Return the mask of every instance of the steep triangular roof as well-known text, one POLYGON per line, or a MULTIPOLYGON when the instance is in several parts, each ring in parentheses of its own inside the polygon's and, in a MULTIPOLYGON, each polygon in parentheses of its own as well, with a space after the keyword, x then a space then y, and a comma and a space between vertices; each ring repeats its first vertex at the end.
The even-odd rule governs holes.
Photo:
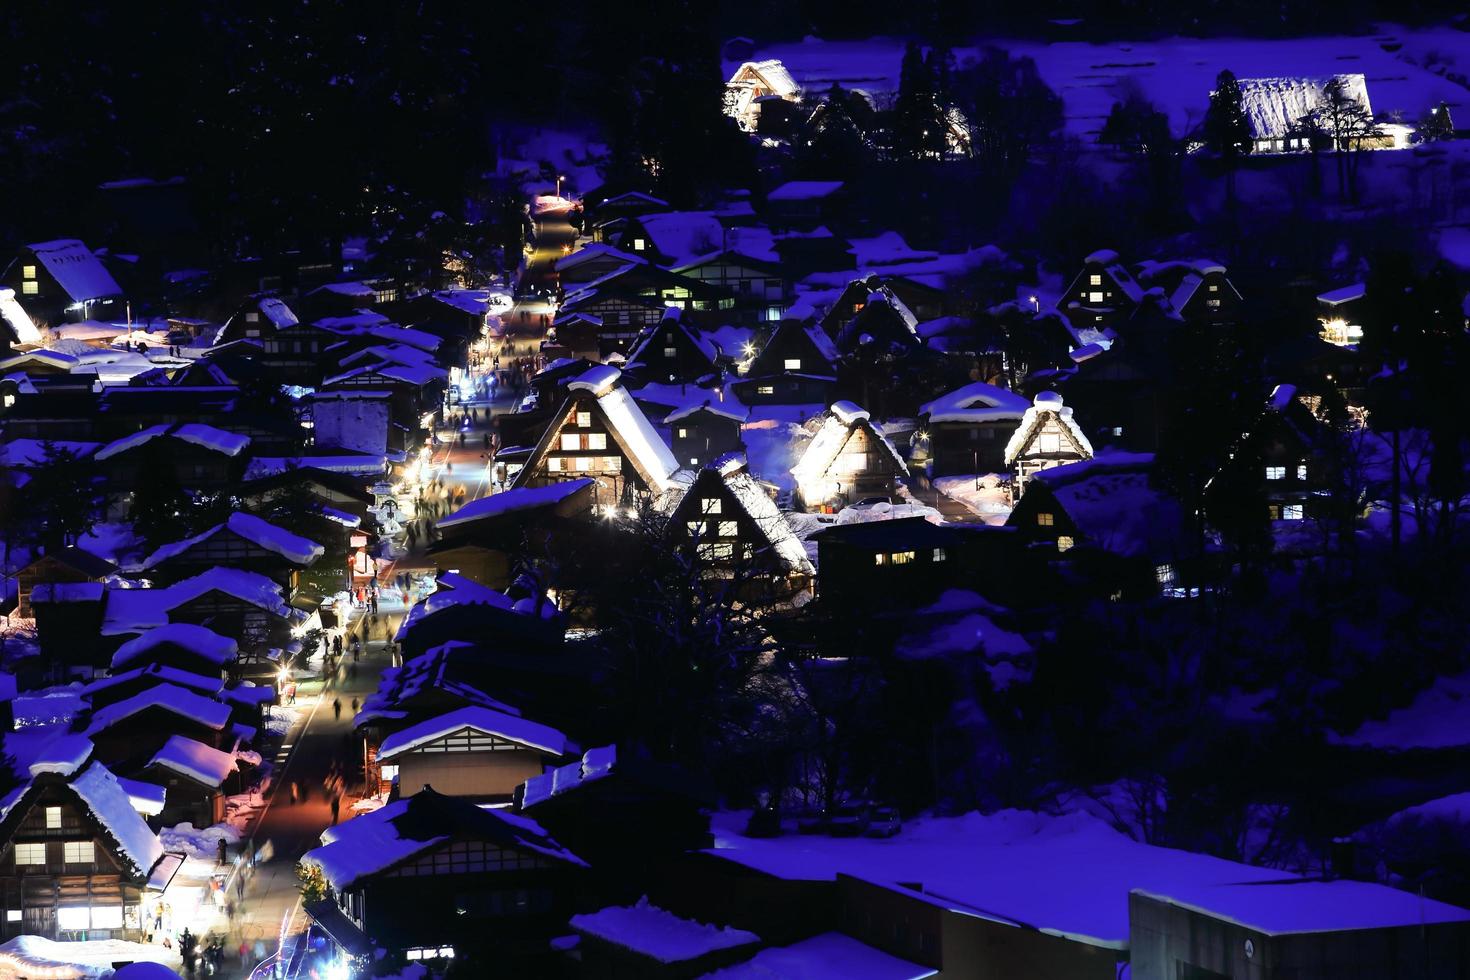
POLYGON ((888 437, 872 424, 869 413, 850 401, 839 401, 832 405, 822 425, 791 472, 799 484, 812 482, 823 477, 856 431, 864 428, 876 444, 885 449, 900 473, 907 474, 908 468, 901 455, 888 437))
POLYGON ((768 493, 749 473, 745 453, 733 452, 718 457, 703 467, 671 518, 672 523, 678 526, 698 515, 699 499, 721 492, 722 498, 733 502, 765 543, 757 548, 757 555, 764 553, 772 558, 788 573, 811 575, 815 571, 802 544, 792 531, 788 522, 768 493))
POLYGON ((1062 396, 1052 391, 1043 391, 1036 395, 1031 407, 1026 410, 1020 424, 1007 443, 1004 457, 1007 465, 1011 465, 1020 457, 1027 454, 1048 422, 1055 420, 1059 423, 1063 436, 1069 440, 1072 450, 1085 457, 1094 455, 1090 443, 1073 418, 1072 408, 1063 404, 1062 396))

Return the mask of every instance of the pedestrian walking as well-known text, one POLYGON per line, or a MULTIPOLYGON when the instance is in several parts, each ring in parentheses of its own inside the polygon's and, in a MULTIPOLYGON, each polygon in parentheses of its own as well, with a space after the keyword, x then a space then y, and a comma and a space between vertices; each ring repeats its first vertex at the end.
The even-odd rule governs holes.
POLYGON ((225 838, 220 838, 217 843, 217 864, 221 866, 227 864, 227 844, 225 838))
POLYGON ((340 720, 342 704, 341 703, 340 698, 334 700, 333 704, 334 716, 336 719, 340 720))
POLYGON ((299 786, 298 782, 293 780, 290 785, 291 804, 294 805, 299 802, 299 786))
POLYGON ((335 825, 339 822, 340 796, 334 795, 331 801, 332 824, 335 825))

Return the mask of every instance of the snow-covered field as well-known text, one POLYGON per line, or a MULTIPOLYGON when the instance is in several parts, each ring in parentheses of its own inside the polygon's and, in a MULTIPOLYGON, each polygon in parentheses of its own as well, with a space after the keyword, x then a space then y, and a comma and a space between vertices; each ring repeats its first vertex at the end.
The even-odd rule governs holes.
POLYGON ((1008 491, 1000 476, 993 474, 984 474, 977 479, 974 475, 959 475, 934 478, 932 484, 939 493, 954 500, 982 518, 988 525, 1003 525, 1012 510, 1008 491))
MULTIPOLYGON (((1443 75, 1470 73, 1470 35, 1445 27, 1414 30, 1383 24, 1379 33, 1362 36, 1335 35, 1279 40, 1248 38, 1171 38, 1155 41, 1094 43, 1078 42, 1033 42, 993 39, 990 44, 1035 60, 1042 78, 1064 101, 1065 131, 1093 143, 1114 102, 1136 89, 1168 115, 1175 134, 1184 135, 1200 124, 1217 73, 1227 68, 1240 77, 1318 76, 1352 72, 1365 74, 1372 106, 1380 116, 1401 112, 1408 123, 1443 100, 1457 113, 1470 109, 1470 92, 1443 75)), ((826 41, 809 36, 801 41, 763 46, 756 51, 754 59, 778 58, 804 89, 822 91, 835 82, 866 91, 882 100, 896 93, 905 40, 881 37, 860 41, 826 41)), ((978 46, 954 49, 959 64, 981 55, 978 46)), ((725 64, 727 78, 739 65, 733 62, 725 64)))
POLYGON ((1330 739, 1338 744, 1351 746, 1398 750, 1451 748, 1470 745, 1470 672, 1456 676, 1440 678, 1422 692, 1408 706, 1390 712, 1385 719, 1366 722, 1355 733, 1330 739))

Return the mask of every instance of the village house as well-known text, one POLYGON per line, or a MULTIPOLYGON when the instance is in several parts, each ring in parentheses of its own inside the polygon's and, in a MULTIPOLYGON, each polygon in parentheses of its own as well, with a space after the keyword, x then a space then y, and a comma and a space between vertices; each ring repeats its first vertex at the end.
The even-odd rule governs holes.
POLYGON ((1208 259, 1198 259, 1193 261, 1145 262, 1139 263, 1137 281, 1146 290, 1158 288, 1163 290, 1173 313, 1188 323, 1200 323, 1217 326, 1236 322, 1242 312, 1243 298, 1230 279, 1224 264, 1208 259))
POLYGON ((1026 409, 1020 424, 1013 432, 1005 447, 1004 463, 1012 471, 1012 496, 1018 500, 1025 493, 1027 481, 1035 474, 1047 468, 1088 459, 1094 454, 1091 444, 1074 419, 1072 409, 1064 405, 1061 395, 1052 391, 1042 391, 1036 395, 1031 406, 1026 409))
POLYGON ((388 735, 377 748, 376 757, 383 782, 396 782, 398 797, 408 797, 432 785, 437 792, 483 804, 510 802, 519 784, 562 762, 565 756, 576 751, 561 731, 484 705, 471 705, 425 720, 388 735))
POLYGON ((117 672, 94 680, 81 691, 95 711, 128 699, 162 683, 168 683, 227 705, 230 710, 229 725, 259 729, 263 720, 262 706, 276 702, 277 694, 274 685, 255 685, 245 682, 229 685, 222 681, 218 670, 196 673, 159 663, 152 663, 117 672))
POLYGON ((176 425, 158 424, 113 441, 99 449, 93 456, 109 485, 126 501, 134 500, 139 487, 156 482, 166 468, 178 486, 186 490, 215 491, 232 484, 242 476, 251 437, 203 423, 184 423, 176 425))
POLYGON ((603 896, 632 900, 638 896, 638 883, 659 879, 658 873, 685 854, 712 846, 709 812, 718 800, 708 777, 652 760, 612 744, 588 749, 581 758, 527 780, 516 792, 516 808, 565 842, 576 841, 577 853, 593 864, 603 896))
POLYGON ((872 423, 869 413, 851 402, 839 401, 831 406, 820 427, 791 471, 802 506, 807 510, 831 513, 870 497, 890 498, 900 478, 908 475, 906 462, 890 440, 872 423))
POLYGON ((211 347, 216 347, 240 340, 255 341, 271 336, 280 330, 297 325, 301 321, 285 300, 276 295, 261 293, 248 296, 213 334, 211 347))
POLYGON ((564 298, 584 286, 632 266, 646 264, 650 261, 646 257, 629 253, 610 245, 595 242, 587 244, 575 251, 556 260, 555 265, 559 290, 564 298))
POLYGON ((73 239, 60 239, 25 246, 0 275, 0 285, 12 290, 20 305, 35 323, 48 327, 94 320, 123 321, 126 316, 123 290, 98 257, 83 242, 73 239))
POLYGON ((217 566, 226 566, 262 574, 281 585, 290 596, 296 589, 301 572, 315 563, 324 553, 323 546, 243 511, 236 511, 226 521, 189 538, 163 545, 149 555, 139 568, 157 583, 170 583, 194 576, 217 566))
POLYGON ((1104 328, 1131 315, 1143 300, 1144 290, 1122 262, 1117 252, 1104 248, 1086 256, 1083 268, 1060 297, 1057 306, 1078 327, 1104 328))
POLYGON ((1179 500, 1151 485, 1152 454, 1106 453, 1090 459, 1037 471, 1006 522, 1030 542, 1044 545, 1106 595, 1146 597, 1196 581, 1202 544, 1179 500))
POLYGON ((803 548, 767 490, 750 475, 744 453, 731 453, 718 457, 702 467, 668 521, 675 539, 693 548, 697 557, 712 573, 728 575, 746 574, 771 582, 776 595, 782 596, 806 587, 815 571, 803 548))
POLYGON ((685 322, 678 307, 668 307, 659 322, 644 329, 627 354, 627 360, 622 369, 629 378, 663 382, 696 382, 719 374, 718 362, 720 353, 709 338, 685 322))
POLYGON ((595 481, 594 498, 597 509, 632 506, 640 495, 660 496, 670 488, 679 465, 667 445, 621 383, 621 371, 608 365, 590 369, 567 384, 567 398, 515 479, 515 487, 536 487, 589 477, 595 481))
POLYGON ((901 609, 910 611, 935 598, 946 589, 961 587, 982 580, 986 570, 1001 567, 1017 568, 1015 535, 981 525, 938 524, 921 515, 835 525, 821 529, 810 536, 817 546, 819 574, 815 591, 822 606, 836 611, 858 607, 875 610, 901 609))
POLYGON ((734 249, 727 249, 714 252, 673 268, 672 272, 731 291, 734 296, 734 318, 742 323, 753 324, 778 320, 789 299, 789 287, 782 268, 773 252, 768 259, 751 256, 734 249))
MULTIPOLYGON (((1365 76, 1359 73, 1347 73, 1323 77, 1238 78, 1242 106, 1249 126, 1253 153, 1261 154, 1311 151, 1315 133, 1304 121, 1327 104, 1329 87, 1334 86, 1350 101, 1360 108, 1366 120, 1371 121, 1373 117, 1365 76)), ((1396 143, 1394 132, 1385 127, 1376 135, 1362 140, 1362 149, 1393 147, 1396 143)), ((1318 121, 1329 147, 1334 137, 1341 137, 1345 143, 1356 133, 1332 133, 1332 112, 1323 112, 1318 121)))
POLYGON ((235 640, 198 625, 187 623, 169 623, 147 630, 119 646, 112 656, 111 670, 116 673, 136 668, 157 665, 191 674, 223 679, 238 656, 238 645, 235 640))
POLYGON ((262 340, 259 362, 286 383, 311 387, 317 385, 323 376, 323 370, 328 361, 323 355, 325 351, 343 342, 339 335, 314 323, 304 321, 278 327, 273 333, 266 334, 262 340))
MULTIPOLYGON (((591 202, 586 202, 599 222, 617 218, 625 218, 663 211, 671 209, 668 202, 649 194, 635 190, 628 190, 591 202)), ((588 197, 595 199, 595 194, 588 197)))
POLYGON ((1339 346, 1352 346, 1362 342, 1363 328, 1361 320, 1365 305, 1363 301, 1367 291, 1365 283, 1358 282, 1323 292, 1317 296, 1318 318, 1321 325, 1320 336, 1324 341, 1339 346))
POLYGON ((888 303, 900 312, 904 319, 916 323, 941 317, 946 311, 944 291, 909 277, 889 274, 873 273, 862 277, 849 280, 835 300, 822 312, 819 323, 822 329, 830 338, 837 338, 845 325, 865 307, 874 293, 882 293, 888 303))
POLYGON ((94 743, 94 756, 117 772, 137 772, 147 765, 171 737, 184 736, 218 749, 233 751, 237 745, 254 737, 256 731, 231 722, 231 706, 193 691, 165 682, 145 689, 133 696, 94 710, 89 718, 78 721, 78 730, 94 743))
POLYGON ((930 477, 958 474, 1006 473, 1005 445, 1030 406, 1026 399, 1006 389, 976 381, 941 396, 920 407, 920 434, 911 463, 921 463, 930 477))
POLYGON ((779 59, 767 59, 760 61, 742 63, 726 83, 724 97, 724 113, 737 121, 742 130, 754 132, 759 131, 762 109, 769 99, 794 103, 800 100, 801 89, 779 59))
POLYGON ((68 736, 57 739, 29 763, 22 782, 9 792, 0 826, 0 897, 7 912, 0 933, 7 941, 23 934, 52 940, 91 939, 141 940, 146 932, 144 906, 163 891, 182 862, 184 856, 166 854, 156 835, 150 830, 111 771, 91 757, 91 746, 84 737, 68 736))
POLYGON ((739 380, 733 385, 743 401, 751 405, 827 403, 836 386, 838 350, 818 325, 810 321, 783 319, 758 350, 748 354, 739 380))
POLYGON ((594 483, 589 477, 540 487, 507 490, 471 501, 435 523, 442 536, 426 550, 440 572, 461 576, 499 593, 509 588, 514 578, 512 556, 523 553, 538 554, 548 536, 560 533, 574 533, 571 526, 585 520, 592 508, 594 483))
POLYGON ((441 794, 427 787, 409 797, 325 830, 323 845, 305 854, 302 864, 318 871, 329 890, 325 898, 306 904, 306 910, 339 947, 355 956, 381 946, 394 958, 410 962, 454 960, 476 962, 476 957, 493 957, 494 968, 532 975, 545 972, 534 965, 548 957, 550 939, 561 932, 573 911, 586 870, 585 862, 552 839, 533 820, 441 794))
POLYGON ((43 338, 35 323, 16 299, 15 290, 8 287, 0 286, 0 361, 8 360, 7 354, 11 351, 23 347, 40 344, 43 338))
POLYGON ((695 470, 728 453, 743 451, 744 447, 741 434, 743 424, 749 416, 749 410, 733 399, 726 401, 704 399, 673 411, 663 418, 663 425, 669 432, 672 451, 681 465, 695 470))
POLYGON ((848 355, 860 347, 869 347, 884 352, 907 352, 924 345, 917 331, 918 317, 885 285, 871 293, 850 319, 841 328, 835 338, 836 349, 848 355))
POLYGON ((167 740, 142 769, 131 775, 140 781, 163 787, 165 791, 165 804, 156 819, 159 826, 169 827, 187 821, 197 828, 212 826, 224 819, 226 795, 243 791, 239 759, 233 752, 226 752, 182 735, 175 735, 167 740))
POLYGON ((40 555, 14 573, 17 589, 17 606, 14 614, 21 619, 35 618, 30 603, 32 591, 38 584, 89 583, 101 583, 117 571, 117 566, 79 547, 70 546, 40 555))
POLYGON ((1266 500, 1267 516, 1271 522, 1282 522, 1300 527, 1302 522, 1328 516, 1331 504, 1327 491, 1332 487, 1331 470, 1333 463, 1332 433, 1328 427, 1314 416, 1293 384, 1281 384, 1274 389, 1259 416, 1233 448, 1225 468, 1258 467, 1258 473, 1242 477, 1260 487, 1266 500))
POLYGON ((820 226, 829 226, 840 222, 844 216, 846 201, 846 186, 843 181, 793 180, 784 183, 770 191, 766 199, 766 210, 772 227, 781 230, 810 230, 820 226))
POLYGON ((484 586, 456 573, 441 572, 436 579, 437 588, 414 605, 400 622, 395 639, 401 646, 405 660, 428 652, 445 644, 456 643, 467 637, 493 637, 501 644, 521 643, 528 650, 551 650, 561 645, 564 627, 556 607, 542 595, 517 598, 484 586))

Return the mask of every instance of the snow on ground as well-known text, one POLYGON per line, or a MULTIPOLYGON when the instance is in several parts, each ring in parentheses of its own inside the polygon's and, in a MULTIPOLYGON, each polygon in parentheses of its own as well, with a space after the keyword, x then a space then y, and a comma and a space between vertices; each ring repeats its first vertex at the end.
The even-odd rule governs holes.
POLYGON ((78 546, 121 567, 141 558, 144 544, 128 522, 107 522, 93 525, 91 529, 79 539, 78 546))
POLYGON ((1003 525, 1009 516, 1012 508, 1005 478, 998 474, 985 474, 978 477, 974 475, 956 475, 933 478, 930 483, 939 493, 952 499, 980 517, 989 525, 1003 525))
POLYGON ((1438 237, 1438 247, 1440 255, 1449 263, 1462 270, 1470 270, 1470 227, 1461 227, 1442 228, 1438 237))
POLYGON ((305 699, 298 695, 297 706, 281 704, 269 706, 270 717, 265 720, 264 730, 269 734, 279 736, 285 736, 298 721, 302 713, 305 699))
POLYGON ((58 978, 102 978, 112 975, 114 962, 145 961, 163 963, 176 971, 181 967, 181 960, 176 951, 155 945, 128 942, 120 940, 99 940, 58 942, 31 935, 21 935, 0 946, 0 971, 13 976, 42 976, 58 978))
POLYGON ((183 853, 192 858, 213 861, 217 856, 218 840, 223 839, 232 845, 238 843, 242 836, 241 831, 227 823, 216 824, 206 828, 196 830, 190 822, 184 822, 170 828, 163 828, 159 833, 159 838, 166 851, 183 853))
POLYGON ((742 430, 750 472, 759 479, 775 485, 782 490, 794 489, 794 480, 790 472, 812 435, 801 424, 825 411, 824 405, 813 404, 753 406, 742 430))
POLYGON ((1367 722, 1352 734, 1330 737, 1331 741, 1341 745, 1395 750, 1452 748, 1470 745, 1470 672, 1439 678, 1405 707, 1390 712, 1386 718, 1367 722))

